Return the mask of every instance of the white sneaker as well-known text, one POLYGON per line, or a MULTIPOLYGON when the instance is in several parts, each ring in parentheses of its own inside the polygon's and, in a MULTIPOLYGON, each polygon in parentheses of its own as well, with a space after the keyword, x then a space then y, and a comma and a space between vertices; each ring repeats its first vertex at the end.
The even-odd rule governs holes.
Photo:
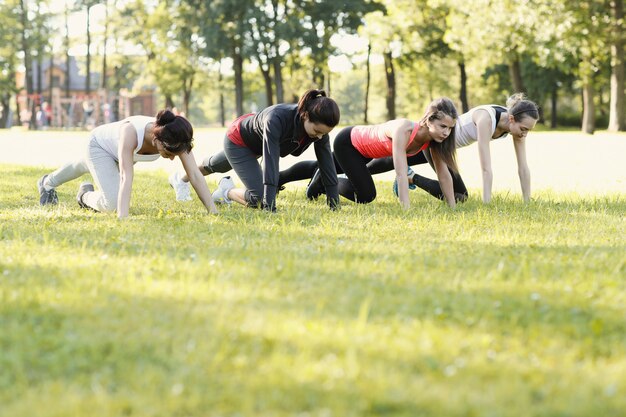
POLYGON ((235 185, 230 176, 226 176, 219 181, 217 189, 213 192, 212 197, 216 204, 231 204, 232 201, 227 197, 229 191, 235 187, 235 185))
POLYGON ((182 175, 178 172, 174 172, 169 178, 169 183, 175 191, 177 201, 192 201, 190 190, 190 183, 181 180, 182 175))

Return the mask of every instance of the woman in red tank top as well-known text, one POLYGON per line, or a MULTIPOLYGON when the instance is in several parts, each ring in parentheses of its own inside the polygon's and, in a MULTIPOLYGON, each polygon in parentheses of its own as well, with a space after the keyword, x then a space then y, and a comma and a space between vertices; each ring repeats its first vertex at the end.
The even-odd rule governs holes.
MULTIPOLYGON (((339 194, 353 201, 365 204, 375 200, 376 191, 373 179, 366 164, 376 157, 392 156, 397 177, 400 203, 405 208, 411 207, 408 196, 407 156, 415 155, 427 147, 431 150, 435 167, 446 201, 450 207, 455 207, 455 201, 450 170, 456 172, 454 133, 457 115, 457 111, 452 101, 446 98, 440 98, 430 103, 422 119, 416 123, 406 119, 396 119, 381 124, 369 126, 352 126, 342 129, 336 137, 333 145, 335 158, 348 178, 339 178, 339 194)), ((314 189, 319 176, 315 175, 308 189, 314 189)))

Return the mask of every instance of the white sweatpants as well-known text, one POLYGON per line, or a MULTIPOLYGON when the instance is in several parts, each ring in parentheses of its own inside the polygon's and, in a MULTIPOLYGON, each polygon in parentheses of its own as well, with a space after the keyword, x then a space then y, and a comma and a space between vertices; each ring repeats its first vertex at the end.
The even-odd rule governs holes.
POLYGON ((92 136, 89 142, 87 149, 86 155, 83 159, 66 164, 49 175, 47 179, 47 184, 54 188, 79 177, 89 172, 92 176, 98 189, 93 192, 88 192, 83 195, 82 201, 94 210, 104 212, 116 210, 120 179, 119 168, 117 158, 113 156, 102 148, 92 136))

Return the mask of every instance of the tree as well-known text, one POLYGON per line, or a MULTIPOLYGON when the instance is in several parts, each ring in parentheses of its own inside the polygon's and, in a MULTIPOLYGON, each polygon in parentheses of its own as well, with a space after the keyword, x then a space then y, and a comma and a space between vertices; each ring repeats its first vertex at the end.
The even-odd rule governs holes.
POLYGON ((15 81, 18 62, 14 47, 19 43, 20 36, 19 25, 19 18, 17 6, 17 2, 12 1, 8 3, 6 8, 2 8, 0 12, 0 106, 1 110, 0 117, 0 128, 8 127, 10 124, 9 116, 11 112, 10 105, 10 101, 12 96, 17 93, 17 89, 15 85, 15 81))
POLYGON ((607 63, 606 50, 607 28, 610 28, 610 19, 606 12, 604 1, 598 0, 584 0, 573 4, 564 1, 553 4, 547 0, 544 11, 552 23, 549 27, 553 38, 559 47, 552 50, 557 54, 569 54, 578 65, 573 70, 577 77, 582 93, 583 112, 582 121, 582 131, 589 134, 594 133, 596 125, 595 103, 597 76, 603 66, 607 63))
POLYGON ((147 67, 147 74, 159 88, 165 99, 165 107, 175 107, 174 98, 182 94, 182 107, 184 111, 188 112, 196 74, 203 69, 200 50, 205 49, 205 40, 199 34, 199 27, 202 16, 198 12, 195 4, 187 2, 175 3, 165 0, 159 0, 157 4, 151 5, 138 1, 126 5, 121 11, 121 18, 133 23, 126 26, 126 38, 142 39, 141 45, 146 53, 147 67))
POLYGON ((91 92, 91 26, 91 15, 90 11, 93 6, 100 3, 99 0, 76 0, 75 6, 79 9, 84 9, 86 13, 86 74, 85 87, 86 95, 89 96, 91 92))
POLYGON ((346 34, 354 34, 362 24, 365 15, 372 12, 385 10, 382 4, 371 0, 348 0, 340 2, 314 2, 303 0, 299 0, 299 7, 304 11, 301 23, 302 29, 302 45, 309 49, 312 68, 312 81, 319 87, 324 87, 325 75, 328 71, 327 63, 330 56, 336 53, 336 48, 331 45, 331 36, 337 33, 346 34))
POLYGON ((610 2, 612 15, 611 24, 612 29, 611 56, 611 91, 609 121, 608 130, 613 131, 626 131, 625 98, 624 87, 625 89, 624 76, 625 66, 624 59, 624 19, 623 0, 613 0, 610 2))

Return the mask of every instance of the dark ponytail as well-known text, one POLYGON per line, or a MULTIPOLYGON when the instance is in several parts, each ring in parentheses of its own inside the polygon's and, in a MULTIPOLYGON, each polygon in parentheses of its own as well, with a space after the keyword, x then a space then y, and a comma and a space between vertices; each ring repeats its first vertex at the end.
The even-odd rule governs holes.
POLYGON ((155 139, 160 141, 168 152, 176 154, 184 152, 189 152, 193 147, 193 128, 190 122, 184 117, 176 115, 167 108, 158 112, 153 132, 155 139))
MULTIPOLYGON (((456 125, 451 130, 449 136, 440 143, 435 141, 430 141, 429 149, 437 154, 453 172, 458 173, 458 168, 456 162, 456 148, 455 137, 456 125)), ((422 124, 427 121, 440 120, 447 116, 456 121, 458 117, 458 113, 454 104, 450 99, 445 97, 434 100, 430 103, 421 121, 422 124)))
POLYGON ((539 120, 539 113, 538 106, 532 101, 526 99, 523 93, 517 93, 508 98, 506 104, 508 109, 507 112, 508 114, 513 116, 515 121, 519 122, 526 117, 529 117, 535 120, 539 120))
POLYGON ((339 107, 335 101, 327 96, 324 90, 311 89, 305 92, 301 97, 298 103, 298 113, 302 119, 306 115, 308 116, 308 120, 313 123, 320 123, 330 127, 334 127, 339 123, 340 117, 339 107))

